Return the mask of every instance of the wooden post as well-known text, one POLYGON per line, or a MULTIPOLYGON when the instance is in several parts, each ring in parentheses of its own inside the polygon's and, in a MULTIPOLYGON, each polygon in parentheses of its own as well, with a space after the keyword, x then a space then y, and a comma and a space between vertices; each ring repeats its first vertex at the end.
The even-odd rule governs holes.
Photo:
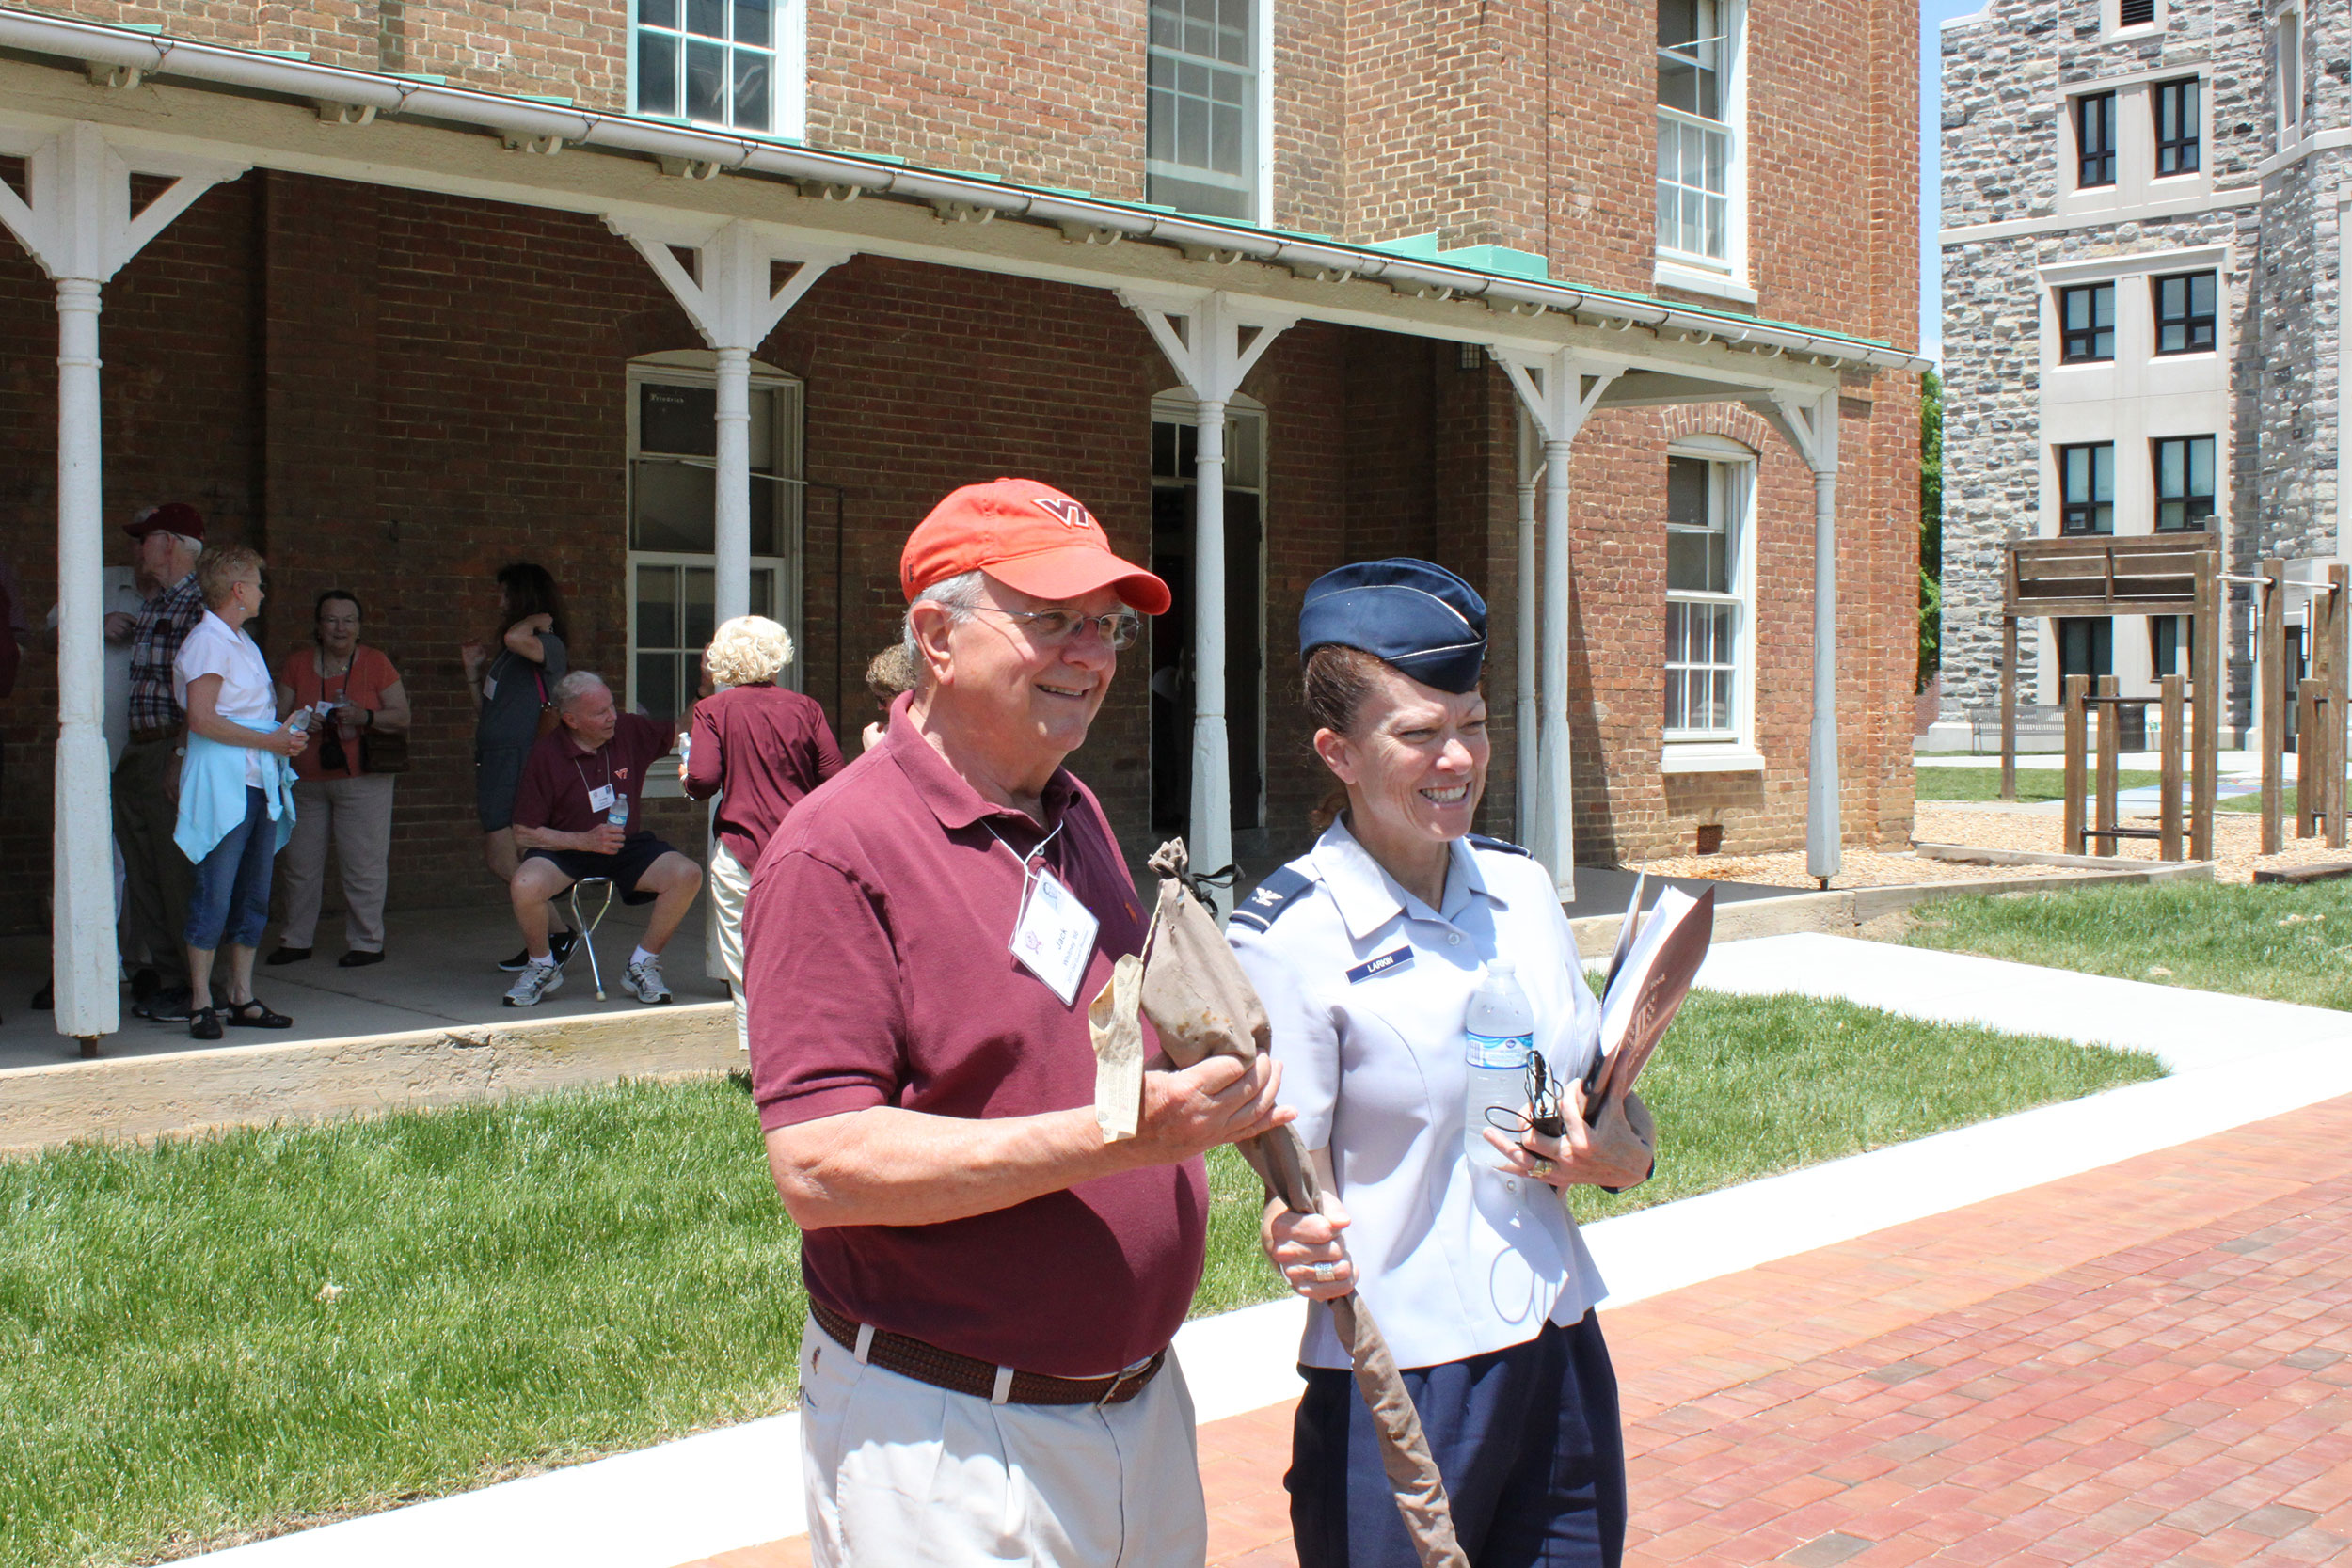
POLYGON ((2213 859, 2213 816, 2217 798, 2219 712, 2222 701, 2219 654, 2222 631, 2220 558, 2217 546, 2200 556, 2197 566, 2196 610, 2193 618, 2193 699, 2191 766, 2190 856, 2200 862, 2213 859))
POLYGON ((2064 852, 2078 855, 2085 853, 2085 788, 2087 781, 2087 739, 2086 731, 2088 677, 2069 674, 2063 681, 2064 762, 2064 852))
POLYGON ((2262 760, 2260 854, 2276 856, 2282 848, 2281 792, 2284 751, 2284 713, 2287 692, 2283 678, 2285 567, 2282 560, 2271 559, 2261 562, 2257 608, 2258 631, 2254 685, 2260 710, 2262 760))
POLYGON ((2010 801, 2017 800, 2016 758, 2017 667, 2019 641, 2018 620, 2013 614, 2004 617, 2000 694, 2001 762, 2000 800, 2010 801))
POLYGON ((2312 837, 2322 810, 2321 797, 2326 785, 2326 763, 2324 743, 2319 736, 2318 712, 2323 706, 2321 682, 2307 677, 2296 682, 2296 711, 2297 802, 2295 814, 2295 836, 2299 839, 2312 837))
POLYGON ((2328 567, 2327 592, 2315 602, 2324 609, 2325 636, 2315 643, 2324 661, 2328 704, 2323 721, 2327 738, 2327 786, 2322 804, 2328 848, 2347 847, 2346 807, 2346 746, 2348 673, 2352 673, 2352 661, 2346 646, 2347 623, 2352 621, 2352 566, 2339 562, 2328 567))
MULTIPOLYGON (((2118 827, 2118 796, 2121 736, 2120 705, 2106 702, 2100 705, 2094 821, 2101 830, 2118 827)), ((2119 695, 2118 678, 2111 675, 2098 677, 2096 694, 2105 699, 2119 695)), ((2093 853, 2109 856, 2117 854, 2117 840, 2110 834, 2097 834, 2093 853)))
POLYGON ((2183 809, 2182 725, 2184 717, 2185 681, 2178 673, 2168 673, 2161 678, 2162 714, 2160 859, 2177 863, 2183 856, 2183 809))

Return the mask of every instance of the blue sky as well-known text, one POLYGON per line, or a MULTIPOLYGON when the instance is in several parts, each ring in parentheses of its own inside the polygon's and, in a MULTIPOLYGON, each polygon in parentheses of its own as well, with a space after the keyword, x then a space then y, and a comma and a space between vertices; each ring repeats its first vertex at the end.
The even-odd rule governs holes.
POLYGON ((1940 166, 1940 24, 1949 18, 1975 13, 1984 8, 1988 0, 1921 0, 1920 150, 1921 196, 1920 200, 1921 241, 1920 311, 1921 352, 1941 360, 1940 300, 1940 255, 1937 245, 1940 166))

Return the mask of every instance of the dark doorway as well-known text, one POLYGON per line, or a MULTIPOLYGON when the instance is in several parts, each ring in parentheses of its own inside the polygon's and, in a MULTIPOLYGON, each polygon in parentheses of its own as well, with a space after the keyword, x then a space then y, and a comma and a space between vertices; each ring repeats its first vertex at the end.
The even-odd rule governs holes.
MULTIPOLYGON (((1155 410, 1152 449, 1153 520, 1152 568, 1172 590, 1171 609, 1151 622, 1150 653, 1152 705, 1152 822, 1154 834, 1170 837, 1187 832, 1191 801, 1192 730, 1195 714, 1193 536, 1197 489, 1196 430, 1187 419, 1171 418, 1155 410)), ((1263 468, 1263 418, 1253 413, 1236 413, 1229 422, 1224 538, 1226 564, 1226 705, 1233 830, 1238 833, 1262 829, 1264 795, 1263 503, 1259 483, 1263 468)))

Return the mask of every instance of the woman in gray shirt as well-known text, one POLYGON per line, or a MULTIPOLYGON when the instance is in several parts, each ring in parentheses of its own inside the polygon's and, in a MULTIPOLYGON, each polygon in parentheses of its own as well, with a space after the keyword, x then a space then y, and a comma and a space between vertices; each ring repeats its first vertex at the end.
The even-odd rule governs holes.
MULTIPOLYGON (((541 716, 548 707, 554 684, 569 670, 559 594, 551 575, 536 562, 517 562, 501 568, 495 577, 501 596, 501 632, 496 652, 476 641, 462 647, 466 675, 476 703, 477 809, 484 838, 484 862, 503 885, 511 882, 519 860, 511 826, 513 804, 526 760, 542 732, 541 716)), ((564 931, 553 934, 554 955, 560 963, 567 956, 574 933, 564 931)), ((498 965, 502 970, 516 971, 529 959, 526 953, 498 965)))

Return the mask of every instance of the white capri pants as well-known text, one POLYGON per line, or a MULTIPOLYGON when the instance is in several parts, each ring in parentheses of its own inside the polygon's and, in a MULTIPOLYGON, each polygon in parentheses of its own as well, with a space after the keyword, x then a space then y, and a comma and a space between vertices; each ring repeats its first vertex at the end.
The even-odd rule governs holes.
POLYGON ((729 985, 739 1048, 748 1052, 748 1022, 745 992, 741 924, 752 871, 736 860, 723 840, 714 835, 709 840, 707 885, 710 893, 707 951, 716 958, 718 972, 710 977, 725 979, 729 985))
POLYGON ((965 1565, 1022 1564, 1043 1568, 1200 1568, 1206 1553, 1205 1503, 1199 1474, 1194 1407, 1174 1355, 1136 1399, 1113 1406, 996 1404, 862 1364, 812 1320, 805 1323, 800 1358, 804 1474, 812 1568, 961 1568, 965 1565))

